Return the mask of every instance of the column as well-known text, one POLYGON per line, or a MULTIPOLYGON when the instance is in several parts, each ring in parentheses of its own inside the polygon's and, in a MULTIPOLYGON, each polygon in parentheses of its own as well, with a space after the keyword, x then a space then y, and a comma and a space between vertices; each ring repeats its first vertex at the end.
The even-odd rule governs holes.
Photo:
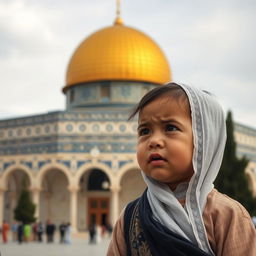
POLYGON ((38 221, 39 221, 40 209, 40 193, 41 189, 37 187, 32 187, 31 190, 32 194, 32 198, 33 202, 34 203, 36 207, 35 212, 35 216, 38 221))
POLYGON ((72 233, 77 233, 77 201, 77 193, 79 189, 78 187, 69 187, 70 195, 70 221, 72 229, 72 233))
POLYGON ((2 225, 3 219, 3 215, 4 211, 3 213, 4 209, 4 194, 5 190, 0 188, 0 224, 2 225))
POLYGON ((111 221, 113 226, 117 220, 119 216, 119 193, 121 188, 119 187, 121 186, 116 185, 112 185, 110 188, 112 194, 111 197, 111 221))

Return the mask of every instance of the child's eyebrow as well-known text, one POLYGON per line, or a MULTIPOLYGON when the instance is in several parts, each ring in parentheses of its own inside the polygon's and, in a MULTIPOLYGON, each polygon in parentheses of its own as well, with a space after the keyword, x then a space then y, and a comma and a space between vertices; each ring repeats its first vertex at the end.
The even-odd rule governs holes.
POLYGON ((163 119, 162 118, 161 123, 176 123, 178 122, 174 119, 163 119))
MULTIPOLYGON (((177 120, 173 119, 165 119, 164 121, 164 119, 160 121, 162 124, 163 124, 171 123, 180 124, 177 120)), ((143 122, 139 124, 137 128, 137 130, 142 129, 140 128, 148 126, 150 125, 149 122, 143 122)))
POLYGON ((174 119, 168 119, 166 120, 161 120, 161 123, 165 124, 169 123, 176 124, 180 124, 180 122, 174 119))
POLYGON ((137 130, 141 129, 143 127, 147 126, 148 123, 146 122, 142 122, 144 123, 139 124, 137 128, 137 130))

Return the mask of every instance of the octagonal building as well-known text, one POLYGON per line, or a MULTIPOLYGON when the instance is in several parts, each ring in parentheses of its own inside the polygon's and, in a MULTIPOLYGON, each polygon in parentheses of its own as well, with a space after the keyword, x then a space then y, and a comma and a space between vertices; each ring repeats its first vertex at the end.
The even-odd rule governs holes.
POLYGON ((75 50, 69 62, 66 74, 66 83, 62 90, 66 97, 66 110, 39 115, 5 120, 0 121, 0 222, 4 219, 11 223, 14 219, 13 211, 16 206, 19 195, 24 185, 31 191, 31 197, 36 206, 36 218, 44 223, 49 219, 57 225, 64 221, 71 223, 74 231, 81 232, 87 230, 90 224, 94 222, 100 225, 109 223, 113 225, 123 207, 131 200, 136 198, 145 188, 136 159, 136 133, 137 125, 136 121, 127 121, 131 110, 143 95, 151 89, 171 80, 171 74, 168 62, 164 54, 157 44, 148 36, 136 29, 124 25, 120 17, 117 17, 113 25, 99 30, 87 37, 75 50))

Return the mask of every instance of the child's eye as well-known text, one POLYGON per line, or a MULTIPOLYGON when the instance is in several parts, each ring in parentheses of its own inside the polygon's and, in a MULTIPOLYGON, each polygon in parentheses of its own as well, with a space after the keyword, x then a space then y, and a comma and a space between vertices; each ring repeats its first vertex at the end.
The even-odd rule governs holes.
POLYGON ((138 133, 139 136, 143 136, 149 134, 149 128, 143 128, 139 130, 138 133))
POLYGON ((166 127, 166 131, 176 131, 179 129, 175 126, 170 124, 167 124, 166 127))

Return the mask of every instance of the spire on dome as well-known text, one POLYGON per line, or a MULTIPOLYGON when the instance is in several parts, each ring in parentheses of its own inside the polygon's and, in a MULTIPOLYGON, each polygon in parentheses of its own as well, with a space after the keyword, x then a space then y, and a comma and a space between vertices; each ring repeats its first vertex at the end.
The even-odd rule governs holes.
POLYGON ((116 18, 114 22, 114 25, 123 25, 123 21, 120 15, 121 11, 120 10, 120 0, 116 0, 116 18))

